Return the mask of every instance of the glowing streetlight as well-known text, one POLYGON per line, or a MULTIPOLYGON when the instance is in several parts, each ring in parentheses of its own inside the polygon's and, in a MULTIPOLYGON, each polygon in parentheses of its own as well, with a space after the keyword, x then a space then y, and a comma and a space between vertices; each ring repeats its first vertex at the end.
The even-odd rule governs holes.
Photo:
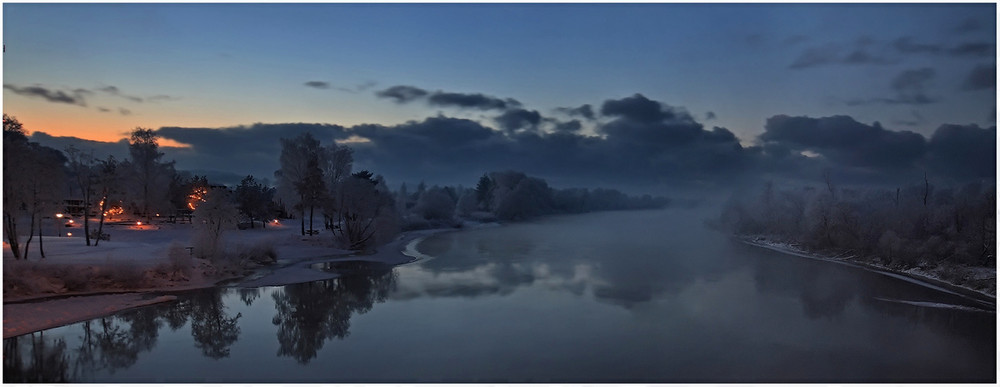
MULTIPOLYGON (((61 230, 57 223, 56 228, 57 232, 57 236, 61 236, 61 230)), ((64 214, 60 213, 55 214, 55 216, 56 218, 61 219, 64 217, 64 214)))
POLYGON ((70 233, 69 231, 67 234, 68 237, 71 237, 72 235, 71 231, 70 233))
POLYGON ((142 222, 141 221, 137 221, 136 224, 138 226, 142 226, 142 222))

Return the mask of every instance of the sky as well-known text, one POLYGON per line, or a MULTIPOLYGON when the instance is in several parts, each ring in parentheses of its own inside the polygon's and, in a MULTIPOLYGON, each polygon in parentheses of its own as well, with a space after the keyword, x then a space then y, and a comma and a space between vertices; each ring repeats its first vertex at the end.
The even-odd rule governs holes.
MULTIPOLYGON (((274 133, 285 133, 290 123, 329 124, 324 142, 356 143, 358 164, 400 179, 416 180, 456 161, 485 168, 521 167, 518 162, 504 163, 502 158, 545 164, 535 172, 555 178, 573 175, 576 167, 592 169, 589 159, 557 167, 536 153, 573 147, 563 154, 573 159, 634 152, 649 140, 664 141, 626 167, 657 169, 659 181, 684 174, 686 180, 703 180, 720 161, 711 157, 686 166, 706 153, 698 144, 715 144, 731 134, 743 151, 768 154, 767 145, 791 146, 793 152, 856 169, 865 155, 830 146, 831 141, 792 141, 796 136, 767 135, 781 121, 773 117, 807 117, 823 123, 844 115, 879 139, 920 135, 925 143, 911 166, 931 168, 922 161, 936 132, 945 124, 985 130, 995 138, 996 96, 996 4, 7 4, 3 5, 3 111, 18 118, 39 142, 61 145, 77 139, 115 143, 136 127, 160 129, 161 145, 185 147, 167 152, 183 167, 269 175, 277 165, 277 154, 265 164, 267 145, 227 159, 207 155, 224 136, 238 153, 240 141, 256 136, 276 144, 274 133), (507 144, 495 154, 473 146, 463 159, 438 159, 436 154, 412 154, 408 161, 385 156, 386 151, 398 155, 401 140, 414 133, 437 145, 470 145, 469 141, 507 144), (662 135, 679 123, 701 129, 690 136, 643 137, 646 129, 662 135), (650 101, 657 127, 630 109, 650 101), (672 143, 692 154, 670 151, 672 143), (455 132, 449 125, 472 128, 455 132), (476 155, 494 159, 480 163, 476 155), (238 128, 243 136, 228 136, 238 128)), ((867 173, 890 164, 867 163, 867 173)), ((463 180, 473 171, 455 171, 463 180)))

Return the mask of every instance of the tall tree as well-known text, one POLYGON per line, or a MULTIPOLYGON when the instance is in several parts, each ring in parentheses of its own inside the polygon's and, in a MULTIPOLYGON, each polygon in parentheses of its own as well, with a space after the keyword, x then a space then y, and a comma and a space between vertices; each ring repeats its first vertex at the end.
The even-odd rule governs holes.
POLYGON ((93 201, 95 194, 94 187, 96 184, 97 176, 95 172, 93 152, 86 153, 72 146, 65 148, 69 159, 69 169, 73 176, 73 181, 78 189, 79 189, 83 199, 84 207, 83 221, 84 225, 84 239, 87 246, 91 246, 90 231, 89 212, 93 205, 93 201))
POLYGON ((305 236, 305 208, 311 205, 316 205, 310 199, 318 196, 318 192, 310 191, 323 187, 322 169, 320 169, 321 145, 310 133, 304 133, 292 139, 281 138, 282 151, 279 159, 280 169, 274 173, 278 184, 278 194, 298 210, 300 218, 301 234, 305 236), (318 176, 319 184, 315 184, 318 176))
POLYGON ((19 218, 26 208, 25 199, 25 187, 27 178, 26 168, 31 161, 27 159, 30 152, 28 144, 27 134, 22 125, 16 118, 3 114, 3 202, 4 232, 16 260, 21 258, 20 240, 17 227, 19 218))
POLYGON ((103 231, 103 226, 111 201, 117 196, 121 194, 120 183, 122 179, 120 173, 119 163, 114 157, 109 155, 107 159, 98 161, 95 166, 96 172, 96 180, 95 189, 99 198, 99 219, 98 228, 96 234, 95 246, 99 245, 103 231))
POLYGON ((249 219, 251 228, 254 228, 254 219, 261 220, 263 228, 269 214, 272 192, 269 188, 258 182, 252 175, 247 175, 235 189, 235 193, 238 206, 241 213, 249 219))
POLYGON ((158 135, 152 129, 136 128, 131 133, 129 143, 130 161, 129 165, 135 185, 135 198, 138 202, 137 206, 149 223, 152 211, 164 201, 170 176, 174 173, 173 162, 161 162, 165 153, 159 152, 158 135))

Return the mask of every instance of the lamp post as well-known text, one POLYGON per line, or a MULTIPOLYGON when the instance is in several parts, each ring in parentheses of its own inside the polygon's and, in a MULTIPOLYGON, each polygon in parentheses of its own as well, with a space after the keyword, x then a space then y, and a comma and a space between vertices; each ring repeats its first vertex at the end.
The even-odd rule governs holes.
MULTIPOLYGON (((62 235, 61 229, 59 226, 58 221, 56 222, 57 232, 57 236, 61 237, 62 235)), ((64 216, 64 214, 60 213, 55 214, 55 216, 56 218, 61 220, 64 216)))

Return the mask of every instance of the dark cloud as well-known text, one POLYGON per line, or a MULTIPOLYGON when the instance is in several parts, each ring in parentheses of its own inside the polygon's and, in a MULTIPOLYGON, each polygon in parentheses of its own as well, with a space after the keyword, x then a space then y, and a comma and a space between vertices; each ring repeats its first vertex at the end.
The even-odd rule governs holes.
POLYGON ((17 94, 32 97, 37 97, 42 98, 49 102, 70 104, 82 106, 87 106, 83 95, 89 93, 88 91, 79 89, 68 92, 57 90, 53 90, 40 86, 31 86, 21 87, 10 84, 4 84, 3 87, 17 94))
POLYGON ((380 98, 385 98, 392 99, 397 103, 407 103, 425 96, 430 93, 426 90, 412 86, 398 85, 376 92, 376 96, 380 98))
POLYGON ((591 120, 595 120, 595 114, 590 104, 585 104, 575 108, 564 108, 566 107, 557 108, 556 111, 561 112, 570 116, 579 116, 591 120))
POLYGON ((927 95, 926 90, 928 85, 936 76, 936 72, 930 68, 921 68, 917 69, 904 70, 891 80, 890 87, 896 94, 892 97, 885 97, 865 99, 854 99, 845 101, 845 105, 852 106, 865 105, 878 103, 882 104, 895 105, 899 104, 920 105, 938 102, 938 98, 933 98, 927 95))
POLYGON ((934 132, 929 142, 928 163, 932 169, 944 175, 957 178, 994 178, 996 174, 996 127, 980 128, 975 125, 943 125, 934 132))
POLYGON ((928 97, 925 92, 928 83, 934 78, 936 74, 934 70, 930 68, 915 69, 906 70, 897 75, 890 83, 891 88, 897 93, 896 102, 906 104, 923 104, 935 102, 933 98, 928 97))
POLYGON ((944 48, 939 45, 923 43, 916 43, 912 37, 906 36, 908 37, 901 37, 893 41, 892 45, 898 52, 906 54, 920 54, 924 53, 931 54, 937 54, 943 52, 944 48))
POLYGON ((429 104, 435 106, 464 108, 484 110, 501 110, 512 109, 521 107, 520 101, 509 98, 503 99, 478 93, 461 93, 438 91, 432 93, 420 88, 412 86, 398 85, 376 92, 376 97, 392 99, 398 103, 408 103, 426 97, 429 104))
POLYGON ((971 42, 959 45, 948 50, 948 53, 953 56, 978 56, 983 57, 993 55, 996 44, 984 42, 971 42))
POLYGON ((118 110, 121 115, 123 115, 127 116, 132 114, 133 113, 129 110, 124 108, 119 108, 118 110))
POLYGON ((155 95, 144 99, 148 102, 157 102, 170 101, 179 100, 180 98, 172 96, 159 94, 161 95, 155 95))
POLYGON ((883 48, 873 39, 863 35, 847 46, 836 44, 829 44, 811 47, 804 49, 788 68, 795 69, 801 69, 826 65, 840 64, 845 65, 886 64, 895 63, 896 60, 886 55, 883 48))
MULTIPOLYGON (((666 120, 671 120, 678 118, 672 108, 662 105, 658 102, 651 100, 640 94, 635 95, 618 100, 608 100, 603 103, 600 111, 603 116, 614 117, 620 117, 632 121, 650 123, 660 122, 666 120)), ((689 115, 688 117, 679 117, 682 119, 690 119, 689 115)))
POLYGON ((360 93, 368 90, 376 86, 376 82, 372 81, 368 81, 361 84, 357 85, 353 87, 335 87, 336 91, 337 90, 354 94, 360 93))
POLYGON ((277 166, 281 138, 291 138, 308 131, 325 144, 345 139, 349 136, 342 127, 337 125, 296 123, 280 124, 259 124, 221 128, 196 128, 164 127, 157 130, 157 134, 164 138, 190 145, 186 148, 175 148, 165 149, 166 158, 177 160, 177 169, 191 170, 209 167, 215 170, 222 170, 244 175, 249 174, 263 178, 271 178, 277 166))
POLYGON ((144 102, 144 99, 140 97, 125 94, 118 88, 114 86, 105 86, 97 89, 97 90, 108 94, 135 102, 140 103, 144 102))
POLYGON ((972 32, 980 30, 982 26, 978 20, 971 18, 965 20, 961 23, 955 27, 954 31, 957 33, 963 33, 972 32))
POLYGON ((451 107, 470 108, 483 110, 516 108, 521 106, 520 102, 510 98, 502 99, 477 93, 471 94, 447 92, 438 91, 432 94, 428 97, 428 102, 432 105, 447 107, 451 107))
POLYGON ((870 125, 862 124, 847 116, 836 116, 820 118, 794 117, 779 115, 768 119, 765 126, 765 132, 758 138, 767 143, 774 143, 795 151, 811 151, 819 154, 836 163, 850 167, 863 168, 873 171, 906 169, 913 166, 923 155, 926 149, 926 140, 919 134, 908 131, 893 131, 887 130, 877 123, 870 125))
POLYGON ((322 81, 309 81, 304 83, 305 86, 320 89, 333 89, 349 93, 356 94, 367 90, 375 86, 377 84, 373 81, 368 81, 353 87, 342 87, 333 85, 328 82, 322 81))
POLYGON ((328 82, 320 81, 308 81, 304 83, 305 86, 320 89, 328 89, 330 88, 330 84, 328 82))
POLYGON ((836 63, 840 61, 840 51, 836 46, 830 45, 819 47, 813 47, 805 49, 793 62, 789 67, 792 69, 801 69, 836 63))
MULTIPOLYGON (((248 174, 269 179, 277 168, 281 138, 291 138, 308 131, 324 144, 340 141, 354 147, 355 169, 367 169, 384 176, 392 184, 425 180, 439 184, 472 185, 485 171, 518 170, 547 179, 555 187, 604 185, 622 187, 716 187, 746 180, 758 181, 762 172, 794 178, 819 179, 825 167, 841 175, 878 181, 908 178, 928 167, 933 173, 948 174, 959 168, 976 177, 988 172, 974 165, 987 153, 995 157, 995 130, 964 127, 939 129, 931 142, 914 132, 887 130, 877 123, 867 125, 846 116, 816 118, 781 116, 770 117, 756 145, 744 147, 730 129, 719 127, 707 129, 686 110, 637 94, 622 98, 605 100, 598 109, 580 107, 558 111, 582 117, 599 113, 602 119, 589 121, 598 136, 581 134, 583 118, 563 122, 528 109, 506 106, 489 124, 441 115, 395 125, 360 125, 349 127, 320 124, 260 124, 222 128, 194 128, 164 127, 157 130, 160 136, 189 146, 164 149, 167 159, 177 160, 177 169, 208 171, 221 180, 248 174), (989 145, 962 153, 961 149, 974 142, 989 145)), ((919 69, 895 83, 900 90, 910 90, 914 84, 923 86, 930 78, 919 69)), ((427 98, 438 93, 425 92, 416 98, 406 89, 382 90, 388 99, 427 98)), ((127 155, 121 142, 103 144, 127 155)), ((64 139, 50 138, 46 141, 66 143, 64 139)))
POLYGON ((532 110, 527 110, 518 108, 505 111, 505 112, 493 119, 501 129, 510 133, 520 130, 537 130, 538 125, 542 122, 542 117, 539 112, 532 110))
POLYGON ((708 120, 713 120, 717 118, 717 116, 714 112, 710 111, 708 111, 705 115, 705 119, 708 120))
POLYGON ((996 64, 991 65, 979 65, 972 69, 972 70, 966 78, 962 85, 962 90, 975 90, 996 89, 996 64))
POLYGON ((554 129, 557 132, 574 133, 579 132, 582 128, 582 123, 578 120, 573 120, 565 122, 555 122, 554 129))
POLYGON ((101 112, 110 112, 111 110, 107 108, 103 107, 98 107, 97 109, 101 112))

